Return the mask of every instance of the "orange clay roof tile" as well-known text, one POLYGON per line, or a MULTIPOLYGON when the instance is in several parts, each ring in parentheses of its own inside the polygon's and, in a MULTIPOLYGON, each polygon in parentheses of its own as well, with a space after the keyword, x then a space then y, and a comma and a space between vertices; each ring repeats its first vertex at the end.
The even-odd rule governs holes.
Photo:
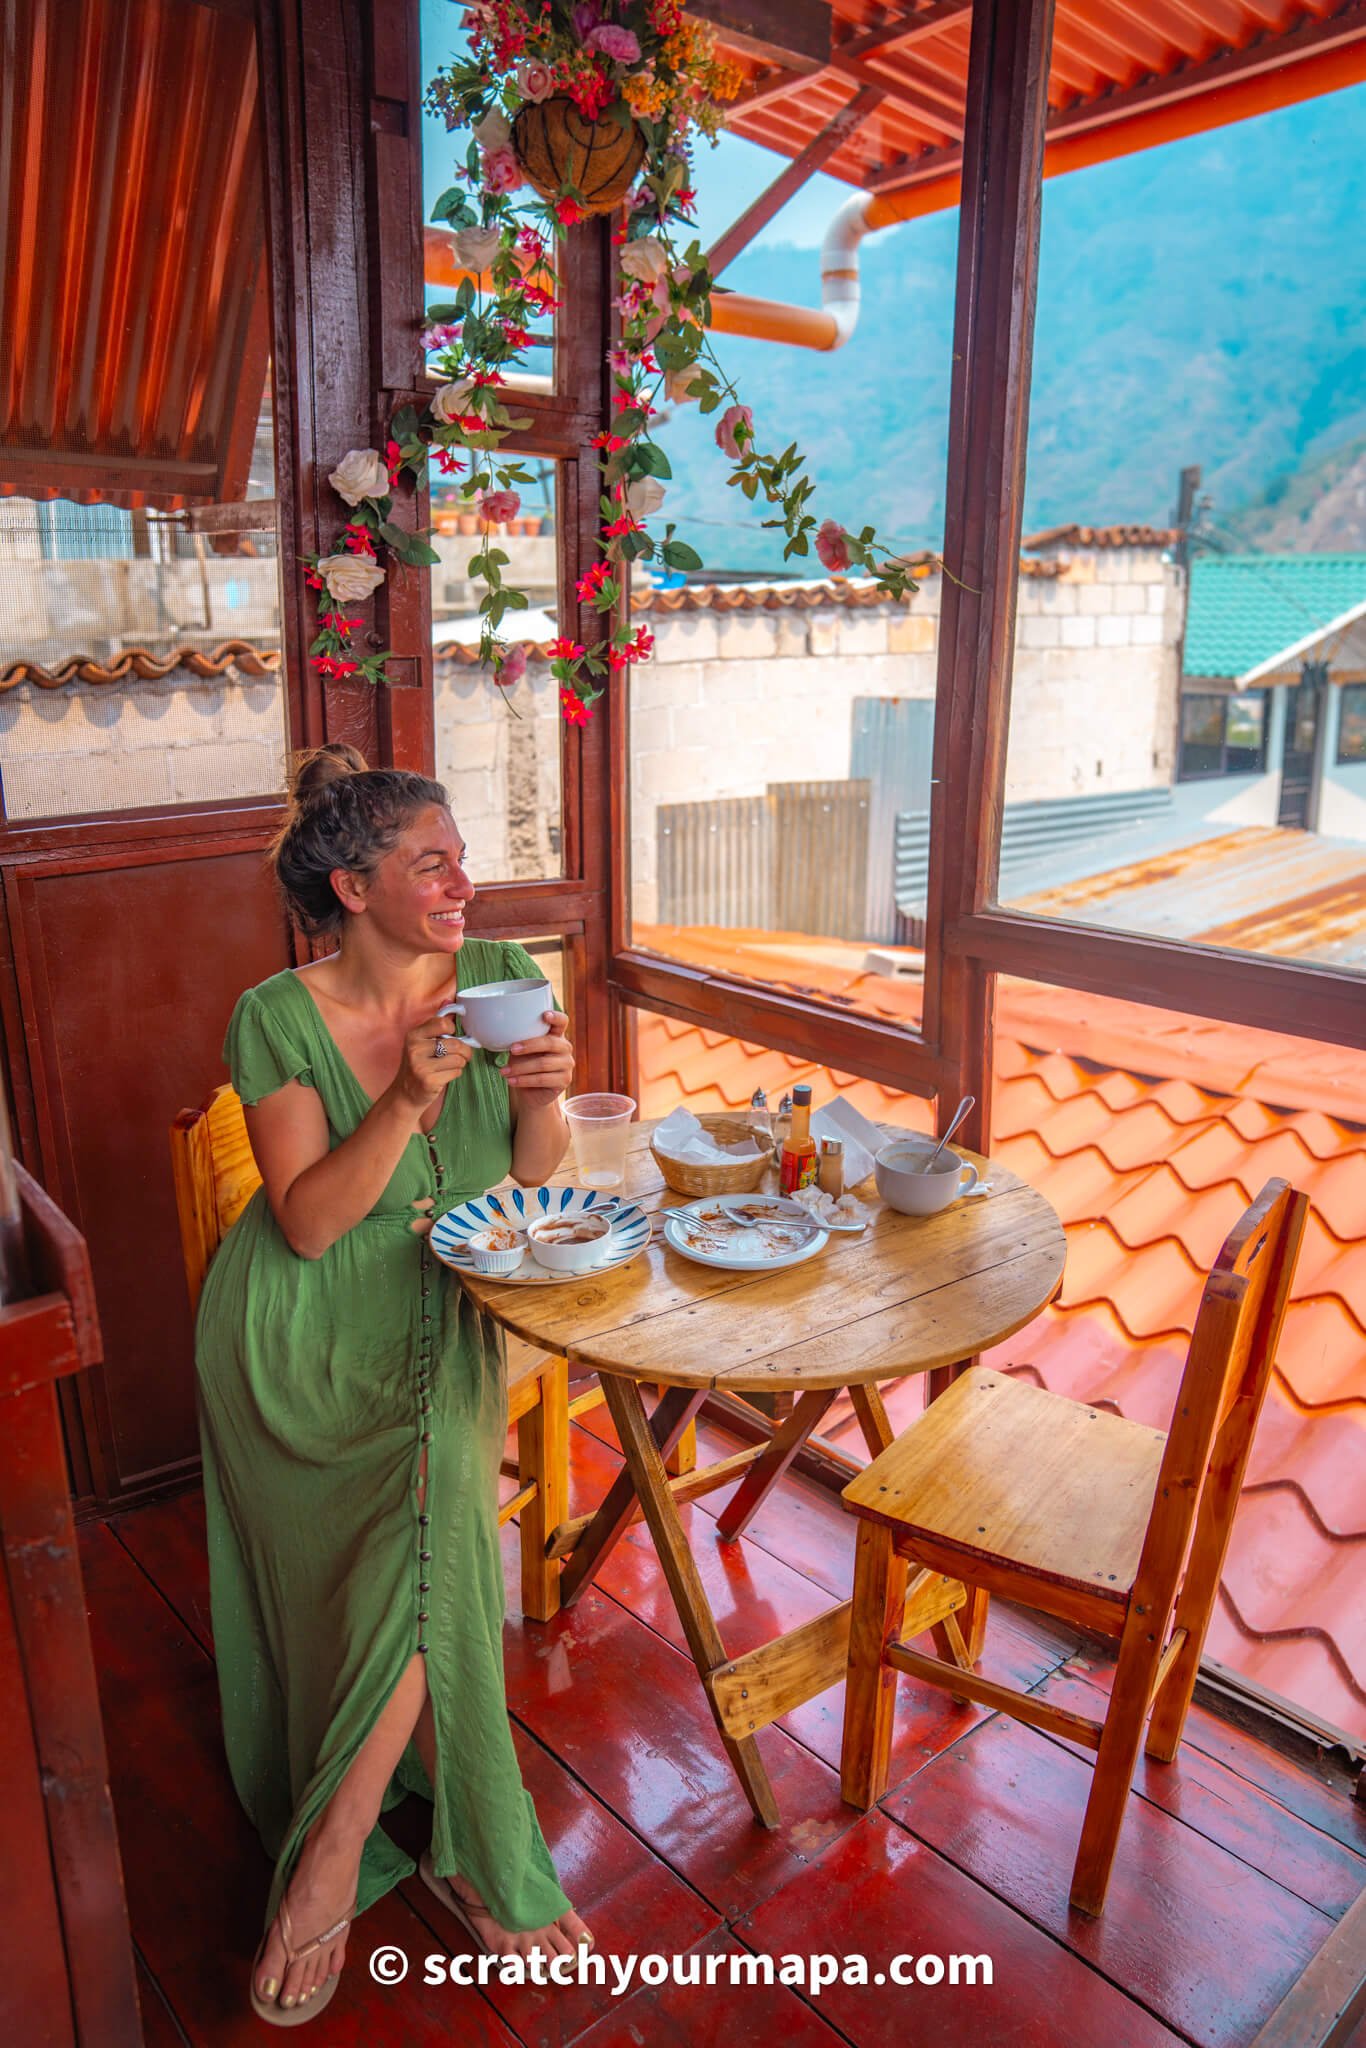
MULTIPOLYGON (((1312 1211, 1273 1379, 1237 1520, 1208 1654, 1366 1739, 1366 1631, 1358 1589, 1366 1562, 1366 1086, 1358 1053, 1001 978, 998 988, 993 1153, 1048 1194, 1068 1230, 1068 1263, 1059 1303, 989 1356, 991 1364, 1161 1428, 1170 1415, 1203 1278, 1227 1226, 1270 1176, 1281 1175, 1309 1193, 1312 1211)), ((741 1108, 759 1083, 775 1098, 800 1077, 812 1078, 818 1099, 838 1089, 872 1118, 928 1129, 929 1104, 662 1017, 639 1017, 642 1111, 657 1115, 681 1099, 741 1108)), ((655 936, 663 950, 698 964, 853 997, 861 1008, 914 1020, 919 1011, 919 985, 862 973, 863 951, 794 935, 692 932, 655 936)), ((923 1403, 923 1387, 911 1379, 885 1391, 894 1426, 905 1427, 923 1403)), ((862 1441, 846 1400, 833 1408, 826 1430, 854 1450, 862 1441)))

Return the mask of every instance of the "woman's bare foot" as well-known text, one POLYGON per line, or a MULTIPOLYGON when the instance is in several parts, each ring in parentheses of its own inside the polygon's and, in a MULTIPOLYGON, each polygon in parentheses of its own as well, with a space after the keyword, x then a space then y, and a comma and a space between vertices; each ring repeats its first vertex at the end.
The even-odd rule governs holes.
POLYGON ((547 1927, 529 1931, 507 1930, 495 1919, 472 1884, 460 1874, 444 1880, 460 1901, 477 1933, 487 1949, 495 1955, 528 1956, 538 1949, 554 1954, 573 1955, 581 1947, 591 1947, 594 1940, 581 1917, 572 1909, 547 1927))
MULTIPOLYGON (((340 1831, 321 1822, 309 1833, 285 1895, 293 1945, 298 1949, 352 1914, 363 1842, 350 1840, 340 1831)), ((343 1965, 348 1930, 288 1968, 278 1914, 270 1929, 255 1977, 257 1996, 289 2010, 314 1998, 343 1965)))

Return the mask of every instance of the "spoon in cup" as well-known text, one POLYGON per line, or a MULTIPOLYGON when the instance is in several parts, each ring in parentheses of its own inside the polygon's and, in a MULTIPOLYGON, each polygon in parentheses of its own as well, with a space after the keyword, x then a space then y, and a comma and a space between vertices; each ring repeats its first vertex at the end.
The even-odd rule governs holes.
POLYGON ((921 1173, 928 1173, 932 1171, 935 1164, 947 1143, 969 1112, 975 1105, 976 1099, 974 1095, 966 1095, 959 1103, 949 1124, 931 1156, 917 1170, 921 1173))

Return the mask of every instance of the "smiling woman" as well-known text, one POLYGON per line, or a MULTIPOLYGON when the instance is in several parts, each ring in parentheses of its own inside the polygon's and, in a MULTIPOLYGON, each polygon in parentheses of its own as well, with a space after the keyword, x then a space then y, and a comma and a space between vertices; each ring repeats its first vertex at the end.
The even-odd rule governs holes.
POLYGON ((305 758, 295 774, 292 809, 275 847, 274 868, 292 915, 309 934, 337 936, 337 950, 307 967, 278 974, 240 998, 225 1049, 264 1183, 215 1256, 202 1299, 197 1342, 214 1624, 226 1743, 237 1789, 277 1866, 250 1995, 258 2017, 283 2025, 334 1989, 350 1921, 413 1869, 377 1823, 403 1790, 431 1799, 434 1827, 423 1874, 445 1904, 456 1902, 491 1949, 569 1951, 586 1933, 560 1889, 512 1751, 503 1687, 497 1481, 507 1418, 505 1358, 499 1333, 433 1263, 430 1221, 506 1177, 538 1182, 557 1164, 567 1138, 558 1100, 574 1071, 564 1015, 545 1012, 546 1034, 512 1050, 505 1067, 462 1035, 447 1006, 462 988, 537 975, 523 948, 466 937, 467 851, 440 784, 401 770, 370 770, 353 748, 335 744, 305 758))

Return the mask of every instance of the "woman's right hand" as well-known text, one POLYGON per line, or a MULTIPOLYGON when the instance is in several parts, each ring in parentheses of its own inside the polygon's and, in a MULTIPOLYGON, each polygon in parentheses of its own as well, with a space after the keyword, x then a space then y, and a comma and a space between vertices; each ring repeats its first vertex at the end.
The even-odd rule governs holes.
POLYGON ((475 1050, 470 1041, 454 1035, 452 1017, 437 1014, 414 1026, 407 1034, 398 1070, 392 1088, 418 1118, 454 1079, 461 1074, 475 1050))

